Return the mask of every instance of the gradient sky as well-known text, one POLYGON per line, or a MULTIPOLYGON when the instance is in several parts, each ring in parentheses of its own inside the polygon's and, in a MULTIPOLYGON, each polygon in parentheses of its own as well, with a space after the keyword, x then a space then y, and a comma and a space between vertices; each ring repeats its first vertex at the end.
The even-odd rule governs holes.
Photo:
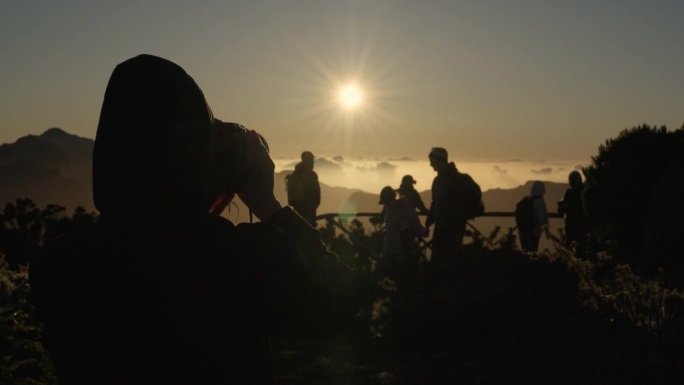
POLYGON ((115 65, 142 52, 162 56, 182 66, 202 88, 215 116, 225 121, 237 121, 267 137, 274 157, 295 157, 305 148, 320 156, 425 158, 431 146, 445 146, 453 159, 467 161, 521 159, 571 160, 588 161, 606 139, 616 136, 620 130, 644 123, 676 129, 684 124, 684 1, 582 0, 567 1, 539 0, 462 1, 452 0, 366 0, 124 1, 40 1, 3 0, 0 4, 0 143, 11 143, 23 135, 38 134, 53 126, 77 135, 94 138, 105 87, 115 65), (352 112, 342 109, 335 96, 339 86, 354 81, 365 91, 365 104, 352 112))

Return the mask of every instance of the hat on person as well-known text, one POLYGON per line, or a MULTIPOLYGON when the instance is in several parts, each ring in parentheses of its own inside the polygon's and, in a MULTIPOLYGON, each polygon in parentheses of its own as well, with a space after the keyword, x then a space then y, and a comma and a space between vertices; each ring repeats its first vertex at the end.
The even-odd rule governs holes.
POLYGON ((396 199, 396 193, 394 189, 390 186, 386 186, 381 190, 379 204, 386 204, 396 199))
POLYGON ((433 147, 430 152, 429 154, 429 158, 431 158, 444 161, 445 163, 448 159, 448 154, 446 150, 446 149, 439 147, 433 147))
POLYGON ((405 175, 402 179, 401 184, 416 184, 416 182, 411 175, 405 175))

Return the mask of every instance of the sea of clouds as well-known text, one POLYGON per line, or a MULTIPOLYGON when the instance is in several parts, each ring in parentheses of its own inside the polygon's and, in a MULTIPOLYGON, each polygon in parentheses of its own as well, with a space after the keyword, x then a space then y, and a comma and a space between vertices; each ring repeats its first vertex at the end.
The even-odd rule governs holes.
MULTIPOLYGON (((406 158, 398 159, 357 159, 349 160, 339 155, 331 158, 319 157, 315 159, 315 170, 318 174, 321 182, 330 186, 336 186, 362 190, 373 193, 378 193, 386 185, 398 187, 404 175, 412 175, 417 182, 415 187, 419 191, 429 190, 433 179, 436 174, 427 160, 414 160, 406 158)), ((570 172, 587 166, 589 162, 571 161, 553 161, 539 160, 535 161, 507 160, 505 161, 463 162, 456 161, 456 165, 459 171, 470 174, 480 185, 483 191, 497 188, 508 189, 517 187, 531 180, 536 180, 565 183, 570 172)), ((274 159, 276 166, 276 172, 288 170, 293 170, 299 159, 274 159)))

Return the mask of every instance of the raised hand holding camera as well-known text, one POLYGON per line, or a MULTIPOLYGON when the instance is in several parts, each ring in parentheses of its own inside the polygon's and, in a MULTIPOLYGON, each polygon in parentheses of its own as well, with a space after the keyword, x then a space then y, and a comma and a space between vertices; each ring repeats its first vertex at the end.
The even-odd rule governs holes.
POLYGON ((237 193, 250 210, 261 220, 265 220, 282 207, 273 194, 274 176, 275 165, 270 157, 268 145, 265 139, 254 130, 249 130, 240 124, 221 121, 215 118, 212 136, 212 165, 215 185, 212 190, 215 198, 208 210, 214 214, 220 214, 231 201, 237 193))
POLYGON ((247 179, 242 189, 237 192, 240 198, 261 221, 265 220, 282 208, 281 204, 276 198, 273 192, 274 186, 274 175, 275 165, 270 157, 266 143, 263 137, 253 130, 247 130, 245 134, 247 179))

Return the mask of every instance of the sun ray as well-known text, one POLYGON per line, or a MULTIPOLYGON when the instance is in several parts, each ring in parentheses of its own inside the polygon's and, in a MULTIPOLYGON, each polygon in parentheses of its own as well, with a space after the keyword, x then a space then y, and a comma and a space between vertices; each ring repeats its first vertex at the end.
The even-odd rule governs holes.
POLYGON ((402 111, 396 108, 398 100, 412 93, 401 75, 403 69, 402 52, 391 51, 375 46, 372 37, 367 36, 358 46, 331 48, 326 55, 293 41, 294 50, 302 59, 292 73, 296 75, 287 79, 294 92, 287 103, 292 104, 294 114, 291 120, 301 122, 308 129, 306 139, 309 147, 322 149, 335 154, 345 154, 351 151, 372 153, 381 145, 386 145, 391 133, 406 132, 411 127, 402 116, 402 111))

